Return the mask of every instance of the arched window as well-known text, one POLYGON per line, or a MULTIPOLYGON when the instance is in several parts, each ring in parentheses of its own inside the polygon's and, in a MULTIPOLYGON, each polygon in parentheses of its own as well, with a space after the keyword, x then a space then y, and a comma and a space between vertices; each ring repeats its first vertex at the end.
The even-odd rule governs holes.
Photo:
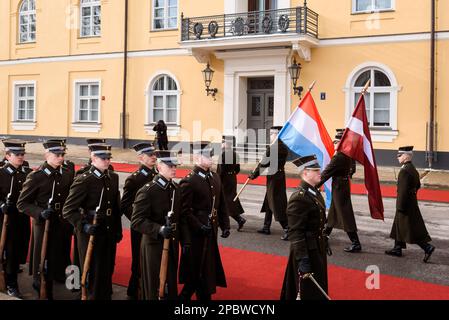
POLYGON ((35 0, 23 0, 20 6, 19 11, 19 42, 21 43, 34 42, 36 38, 36 17, 35 0))
POLYGON ((149 123, 155 123, 160 120, 162 120, 167 124, 179 124, 180 90, 177 81, 167 74, 163 74, 158 76, 150 83, 149 94, 149 107, 150 105, 149 114, 149 123))
POLYGON ((362 90, 368 80, 372 80, 365 96, 366 110, 373 140, 379 142, 392 142, 394 138, 398 135, 397 120, 398 105, 397 104, 397 96, 400 89, 395 76, 391 69, 386 65, 376 62, 366 62, 356 67, 351 73, 347 79, 346 84, 346 120, 349 119, 355 107, 362 90))
POLYGON ((81 37, 85 37, 100 36, 101 34, 101 0, 81 0, 80 17, 80 25, 81 25, 80 29, 81 37))

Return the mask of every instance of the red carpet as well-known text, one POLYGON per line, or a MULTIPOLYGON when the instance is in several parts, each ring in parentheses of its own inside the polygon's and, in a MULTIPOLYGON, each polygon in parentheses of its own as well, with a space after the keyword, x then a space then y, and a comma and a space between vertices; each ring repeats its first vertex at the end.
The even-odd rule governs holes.
MULTIPOLYGON (((449 190, 436 190, 423 188, 418 193, 418 200, 423 201, 428 201, 449 203, 449 190)), ((136 170, 138 166, 134 164, 113 163, 114 169, 119 172, 132 172, 136 170)), ((396 186, 385 185, 381 185, 382 196, 396 198, 396 186)), ((364 184, 351 184, 351 190, 352 194, 361 195, 367 195, 364 184)), ((294 188, 298 186, 300 182, 300 179, 292 178, 287 178, 286 182, 287 188, 294 188)), ((248 184, 261 185, 266 185, 266 179, 263 175, 252 181, 248 184)), ((187 175, 191 171, 187 169, 177 169, 177 177, 181 178, 187 175)), ((243 174, 238 174, 238 183, 242 184, 247 180, 247 175, 243 174)))
MULTIPOLYGON (((287 257, 272 255, 220 246, 220 251, 228 283, 228 288, 218 288, 217 294, 213 298, 217 300, 278 300, 282 284, 285 269, 287 261, 287 257)), ((370 290, 366 289, 365 282, 369 275, 362 271, 344 268, 329 264, 329 293, 331 298, 337 300, 449 300, 449 287, 427 283, 415 280, 385 275, 380 275, 380 289, 370 290)), ((116 267, 113 280, 116 284, 127 286, 130 274, 131 255, 130 244, 130 234, 127 229, 124 233, 124 237, 117 250, 116 267)))

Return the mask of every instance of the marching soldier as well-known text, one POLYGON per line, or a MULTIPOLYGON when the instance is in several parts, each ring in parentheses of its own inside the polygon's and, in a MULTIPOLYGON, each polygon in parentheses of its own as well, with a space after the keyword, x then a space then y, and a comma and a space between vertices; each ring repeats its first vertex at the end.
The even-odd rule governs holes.
POLYGON ((388 255, 402 257, 402 249, 406 249, 406 243, 419 245, 424 251, 424 256, 423 261, 427 263, 435 249, 435 247, 429 243, 431 240, 419 209, 417 197, 417 192, 421 186, 419 174, 412 162, 413 150, 413 146, 399 147, 397 158, 399 162, 402 166, 398 176, 397 187, 397 192, 396 211, 390 237, 395 240, 394 248, 384 252, 388 255))
POLYGON ((222 152, 220 160, 217 166, 217 173, 220 177, 225 198, 228 215, 234 219, 238 224, 237 232, 241 230, 246 222, 245 218, 240 216, 245 212, 238 198, 234 203, 234 199, 237 193, 237 175, 240 171, 240 166, 237 154, 233 149, 234 136, 223 136, 222 147, 222 152))
POLYGON ((176 154, 166 151, 157 151, 157 165, 158 173, 151 182, 144 185, 137 193, 133 207, 131 223, 131 227, 139 234, 143 234, 141 249, 141 262, 142 296, 143 300, 169 299, 176 300, 178 295, 177 286, 178 256, 179 218, 181 207, 181 194, 177 184, 172 180, 176 174, 177 159, 176 154), (162 258, 162 254, 168 254, 168 261, 162 258), (166 281, 160 279, 160 274, 165 274, 166 281), (164 242, 169 244, 164 246, 164 242), (160 263, 165 261, 165 265, 160 263), (165 281, 161 285, 160 281, 165 281))
POLYGON ((216 293, 216 287, 227 287, 226 280, 217 243, 217 237, 218 225, 222 230, 222 237, 226 238, 230 235, 229 226, 229 217, 226 210, 221 182, 217 174, 211 171, 213 150, 209 142, 196 142, 191 145, 194 157, 195 165, 192 171, 180 182, 182 197, 181 223, 186 222, 190 232, 181 238, 182 250, 179 277, 180 283, 184 285, 179 297, 183 300, 190 300, 195 291, 198 300, 206 301, 211 299, 211 294, 216 293))
MULTIPOLYGON (((131 222, 131 217, 133 210, 133 205, 137 192, 146 184, 152 181, 157 173, 156 167, 155 167, 157 158, 154 153, 155 149, 152 143, 140 143, 133 146, 134 150, 137 152, 139 161, 141 164, 138 170, 136 171, 127 178, 123 190, 123 196, 121 200, 121 208, 122 214, 126 216, 131 222)), ((132 262, 131 271, 131 275, 128 286, 127 294, 130 299, 137 299, 139 275, 140 246, 141 242, 142 234, 132 228, 131 233, 132 262)))
MULTIPOLYGON (((342 229, 346 232, 352 244, 343 251, 354 253, 362 250, 357 231, 357 227, 351 200, 350 179, 355 172, 355 161, 344 154, 340 152, 336 152, 327 166, 321 174, 321 180, 317 187, 320 188, 328 179, 332 178, 332 199, 331 206, 328 213, 327 224, 325 232, 328 238, 334 228, 342 229)), ((334 141, 337 148, 343 134, 344 129, 338 129, 334 141)))
POLYGON ((53 281, 58 275, 58 266, 65 265, 70 262, 66 261, 66 257, 61 255, 63 242, 66 238, 64 226, 64 221, 62 217, 62 209, 72 183, 71 174, 63 165, 66 150, 65 145, 61 142, 44 142, 43 145, 45 149, 45 162, 38 170, 29 174, 24 184, 17 203, 18 210, 25 213, 33 218, 33 249, 32 247, 33 261, 32 266, 30 266, 33 276, 33 288, 39 292, 41 283, 40 276, 44 277, 46 281, 46 290, 48 299, 53 299, 53 281), (47 243, 44 243, 44 233, 47 225, 46 221, 49 221, 48 239, 47 243), (43 247, 47 247, 45 261, 41 261, 41 255, 43 247), (45 272, 41 276, 40 271, 45 272))
MULTIPOLYGON (((266 192, 261 212, 265 212, 265 215, 263 228, 257 231, 259 233, 269 235, 272 221, 272 217, 274 214, 275 220, 279 222, 283 229, 284 233, 281 238, 283 240, 288 240, 288 222, 286 214, 287 203, 286 188, 286 182, 284 168, 288 154, 288 149, 282 141, 278 140, 271 146, 267 150, 263 159, 255 170, 250 174, 249 178, 252 180, 257 178, 260 174, 261 168, 266 169, 267 180, 266 183, 266 192)), ((280 126, 273 126, 270 130, 270 139, 272 143, 277 138, 279 131, 283 128, 280 126)))
POLYGON ((326 298, 309 276, 313 275, 320 287, 327 293, 327 263, 323 233, 325 221, 325 205, 324 200, 320 192, 316 187, 320 180, 320 167, 315 155, 298 158, 292 162, 298 167, 302 181, 297 191, 292 194, 289 201, 287 211, 289 226, 289 239, 291 243, 288 263, 285 274, 281 294, 281 300, 295 300, 298 296, 302 300, 309 300, 324 299, 326 298))
MULTIPOLYGON (((74 178, 75 174, 75 165, 72 161, 65 159, 62 165, 72 174, 72 179, 74 178)), ((60 142, 64 144, 65 146, 67 140, 62 138, 53 139, 48 139, 47 142, 56 142, 56 143, 60 142)), ((66 149, 67 151, 67 146, 66 149)))
POLYGON ((70 189, 70 193, 64 206, 63 215, 75 228, 81 265, 84 273, 84 262, 86 258, 87 249, 90 236, 95 236, 94 246, 89 267, 88 282, 89 300, 110 300, 112 293, 112 276, 115 264, 116 244, 122 240, 122 231, 120 205, 119 178, 117 174, 108 170, 111 157, 111 146, 105 144, 91 145, 91 166, 88 171, 76 177, 70 189))
MULTIPOLYGON (((89 159, 87 164, 86 164, 78 170, 76 171, 75 175, 77 176, 86 172, 90 169, 91 165, 91 161, 90 156, 92 150, 92 146, 99 144, 105 144, 106 142, 106 140, 105 139, 93 138, 89 138, 87 139, 86 139, 89 155, 89 159)), ((110 165, 108 169, 109 171, 113 171, 114 170, 112 165, 110 165)))
POLYGON ((6 258, 3 267, 5 271, 7 294, 13 297, 22 298, 18 285, 17 276, 20 264, 26 259, 30 237, 30 218, 22 212, 17 209, 17 201, 24 182, 27 176, 32 170, 27 167, 23 166, 25 153, 25 142, 16 140, 3 140, 5 148, 7 162, 0 170, 0 226, 2 226, 7 216, 6 240, 4 252, 0 252, 0 254, 6 258))
MULTIPOLYGON (((6 156, 6 154, 2 160, 0 160, 0 167, 4 166, 8 161, 6 156)), ((28 162, 29 161, 24 160, 22 166, 22 167, 26 167, 29 168, 30 166, 28 162)), ((1 142, 9 140, 6 138, 0 140, 3 141, 1 142)), ((6 150, 5 151, 6 153, 6 150)))

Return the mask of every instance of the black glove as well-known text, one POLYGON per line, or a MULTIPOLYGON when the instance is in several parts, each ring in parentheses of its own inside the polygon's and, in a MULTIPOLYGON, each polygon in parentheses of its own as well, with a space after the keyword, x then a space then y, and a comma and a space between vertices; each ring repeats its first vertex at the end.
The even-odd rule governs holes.
POLYGON ((301 259, 300 260, 298 266, 298 273, 302 276, 308 273, 312 273, 312 269, 309 257, 305 257, 301 259))
POLYGON ((210 234, 212 230, 212 227, 208 225, 202 225, 201 227, 201 231, 204 236, 206 236, 210 234))
POLYGON ((173 235, 173 228, 170 226, 161 226, 160 231, 159 229, 159 234, 165 239, 170 239, 173 235))
POLYGON ((1 212, 5 215, 9 215, 16 211, 16 208, 14 204, 8 201, 5 203, 3 202, 0 206, 1 212))
POLYGON ((98 225, 94 225, 89 223, 87 223, 83 225, 83 232, 89 235, 96 235, 98 231, 98 225))
POLYGON ((44 210, 40 213, 40 218, 44 220, 46 220, 50 219, 51 215, 55 213, 55 210, 52 208, 48 208, 44 210))
POLYGON ((229 237, 230 233, 230 230, 229 229, 225 229, 224 231, 223 229, 221 236, 222 238, 226 238, 229 237))
POLYGON ((257 173, 253 171, 254 172, 251 172, 250 176, 249 174, 249 179, 252 180, 256 179, 258 176, 258 174, 257 173))

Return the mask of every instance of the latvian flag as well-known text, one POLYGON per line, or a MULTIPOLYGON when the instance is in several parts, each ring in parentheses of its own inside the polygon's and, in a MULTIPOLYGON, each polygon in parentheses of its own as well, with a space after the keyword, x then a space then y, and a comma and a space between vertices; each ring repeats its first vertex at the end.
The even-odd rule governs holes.
POLYGON ((359 99, 356 107, 351 118, 350 119, 344 132, 340 143, 337 150, 354 159, 364 166, 364 170, 365 186, 367 190, 370 211, 372 219, 384 219, 384 211, 380 186, 375 158, 366 113, 364 95, 362 94, 359 99))
MULTIPOLYGON (((291 115, 282 129, 279 134, 279 139, 293 152, 299 156, 305 156, 315 154, 322 169, 326 167, 334 153, 334 148, 333 143, 322 121, 310 91, 308 91, 295 111, 291 115)), ((330 179, 324 184, 324 188, 326 195, 326 205, 329 209, 332 195, 332 179, 330 179)))

